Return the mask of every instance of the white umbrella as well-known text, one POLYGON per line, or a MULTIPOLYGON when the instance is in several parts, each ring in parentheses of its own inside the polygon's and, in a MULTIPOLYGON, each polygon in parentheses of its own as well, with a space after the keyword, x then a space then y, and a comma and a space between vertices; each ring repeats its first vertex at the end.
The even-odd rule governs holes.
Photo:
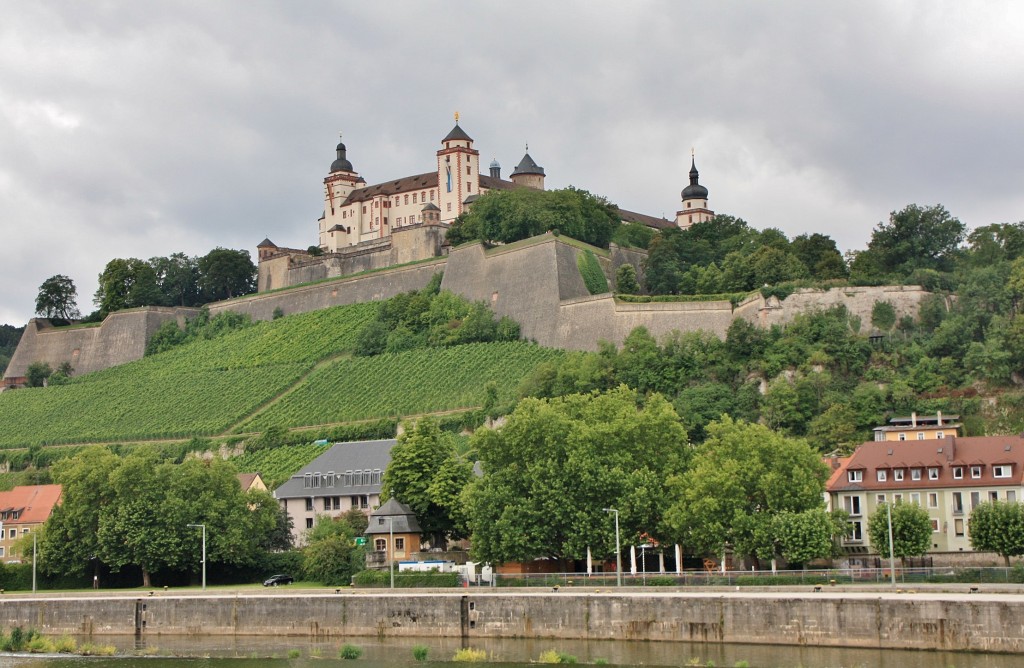
POLYGON ((591 575, 593 571, 592 564, 592 557, 590 549, 588 545, 587 550, 587 557, 586 559, 587 563, 587 567, 586 571, 588 575, 591 575))
POLYGON ((674 547, 675 553, 676 573, 681 575, 682 571, 682 564, 681 551, 680 547, 677 543, 674 547))
POLYGON ((631 567, 630 571, 632 575, 636 575, 637 571, 636 551, 635 546, 630 546, 631 567))

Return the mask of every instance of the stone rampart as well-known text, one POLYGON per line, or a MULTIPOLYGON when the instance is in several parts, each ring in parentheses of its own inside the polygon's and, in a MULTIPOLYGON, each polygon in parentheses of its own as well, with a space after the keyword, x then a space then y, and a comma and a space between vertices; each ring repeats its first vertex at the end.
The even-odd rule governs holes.
POLYGON ((197 314, 199 309, 185 308, 146 307, 112 313, 99 326, 54 328, 47 319, 33 319, 29 321, 4 376, 5 386, 23 384, 28 365, 38 361, 45 362, 55 369, 64 362, 69 362, 77 375, 104 369, 141 358, 150 337, 165 321, 176 320, 182 327, 186 318, 197 314))
POLYGON ((231 635, 425 637, 642 640, 936 650, 1024 653, 1024 606, 1020 605, 1020 595, 865 592, 847 593, 662 592, 626 593, 431 591, 431 592, 304 593, 300 595, 175 596, 161 595, 138 598, 5 598, 0 601, 0 626, 31 626, 46 634, 122 635, 231 635))

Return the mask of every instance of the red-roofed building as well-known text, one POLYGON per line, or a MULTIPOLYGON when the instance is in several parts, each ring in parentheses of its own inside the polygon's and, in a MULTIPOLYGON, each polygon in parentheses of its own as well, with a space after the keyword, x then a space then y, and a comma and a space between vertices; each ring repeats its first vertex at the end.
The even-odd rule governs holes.
POLYGON ((1024 500, 1024 436, 1007 436, 963 437, 949 436, 939 439, 867 442, 859 446, 851 457, 841 461, 826 485, 830 508, 846 510, 850 514, 851 535, 844 540, 844 545, 851 554, 884 552, 885 547, 871 546, 867 530, 868 519, 881 503, 916 503, 928 511, 933 527, 931 552, 966 552, 971 550, 968 519, 973 508, 982 502, 993 500, 1017 502, 1024 500))
POLYGON ((9 491, 0 492, 0 559, 8 563, 21 561, 16 543, 24 536, 29 534, 47 520, 60 499, 62 491, 61 485, 18 486, 9 491))

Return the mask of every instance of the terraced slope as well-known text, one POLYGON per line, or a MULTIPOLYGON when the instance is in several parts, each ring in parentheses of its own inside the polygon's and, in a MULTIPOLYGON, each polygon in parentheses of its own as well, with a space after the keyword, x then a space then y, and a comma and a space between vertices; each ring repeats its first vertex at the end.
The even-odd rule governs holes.
POLYGON ((400 418, 409 415, 476 407, 482 403, 487 382, 495 381, 502 401, 510 399, 520 380, 540 363, 562 355, 557 351, 522 342, 472 344, 447 348, 420 349, 365 358, 350 357, 358 331, 374 316, 378 305, 372 303, 332 308, 261 323, 213 340, 197 341, 152 357, 77 378, 63 386, 0 393, 0 449, 39 445, 172 439, 262 431, 271 426, 290 428, 342 423, 380 417, 400 418))

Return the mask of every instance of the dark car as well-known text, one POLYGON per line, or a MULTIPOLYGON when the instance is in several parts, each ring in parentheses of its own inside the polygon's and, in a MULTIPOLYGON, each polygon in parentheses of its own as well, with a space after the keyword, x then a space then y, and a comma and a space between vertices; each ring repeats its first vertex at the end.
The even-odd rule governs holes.
POLYGON ((294 582, 294 578, 292 576, 284 574, 278 574, 270 577, 263 582, 263 586, 277 586, 283 584, 290 584, 294 582))

